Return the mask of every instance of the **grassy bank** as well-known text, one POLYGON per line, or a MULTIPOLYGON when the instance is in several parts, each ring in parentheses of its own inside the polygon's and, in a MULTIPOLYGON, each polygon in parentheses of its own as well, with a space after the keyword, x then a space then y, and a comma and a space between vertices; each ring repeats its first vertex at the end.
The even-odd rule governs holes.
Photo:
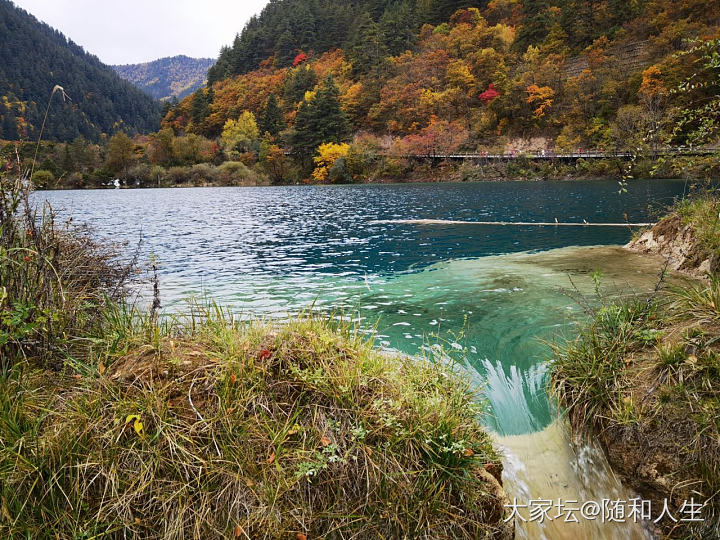
POLYGON ((117 266, 113 253, 31 213, 17 184, 3 186, 0 267, 2 273, 0 403, 0 538, 509 538, 512 530, 503 523, 505 496, 499 481, 502 463, 480 422, 481 406, 469 382, 439 363, 385 355, 351 328, 335 326, 311 315, 280 323, 238 321, 217 306, 189 306, 188 315, 167 317, 122 306, 122 292, 127 265, 117 266))
MULTIPOLYGON (((553 391, 568 414, 572 426, 578 433, 591 434, 601 441, 612 465, 630 486, 652 501, 656 518, 665 498, 670 501, 670 509, 678 522, 666 518, 659 523, 661 533, 671 538, 718 538, 720 530, 720 276, 713 274, 707 281, 662 288, 654 296, 601 307, 590 324, 573 342, 555 347, 552 382, 553 391), (682 504, 691 500, 703 503, 702 522, 683 521, 682 504)), ((675 211, 679 219, 694 231, 698 251, 707 254, 717 253, 718 223, 718 199, 714 195, 679 203, 675 211)))
MULTIPOLYGON (((717 193, 684 200, 676 205, 676 212, 684 225, 690 227, 698 249, 697 260, 714 260, 720 262, 720 194, 717 193)), ((709 269, 711 273, 715 274, 719 272, 720 268, 714 267, 709 269)))

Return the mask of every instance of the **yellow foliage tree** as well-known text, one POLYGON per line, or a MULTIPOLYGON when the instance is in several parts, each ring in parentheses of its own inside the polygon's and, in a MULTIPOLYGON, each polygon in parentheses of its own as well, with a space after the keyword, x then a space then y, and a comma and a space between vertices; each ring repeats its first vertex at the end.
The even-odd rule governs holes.
POLYGON ((662 80, 662 72, 657 66, 653 65, 642 72, 642 82, 639 91, 639 95, 653 98, 666 92, 666 90, 662 80))
POLYGON ((245 110, 237 120, 230 119, 225 124, 222 133, 221 140, 223 147, 228 151, 250 151, 259 138, 259 131, 254 113, 245 110))
POLYGON ((527 103, 537 106, 533 113, 536 118, 540 118, 544 116, 547 110, 552 106, 555 94, 555 92, 550 86, 544 86, 540 87, 535 84, 531 84, 526 89, 527 94, 528 92, 527 103))
POLYGON ((328 180, 330 170, 338 159, 346 157, 351 145, 344 143, 339 144, 333 143, 326 143, 318 146, 318 155, 313 159, 316 166, 312 174, 314 180, 321 182, 328 180))

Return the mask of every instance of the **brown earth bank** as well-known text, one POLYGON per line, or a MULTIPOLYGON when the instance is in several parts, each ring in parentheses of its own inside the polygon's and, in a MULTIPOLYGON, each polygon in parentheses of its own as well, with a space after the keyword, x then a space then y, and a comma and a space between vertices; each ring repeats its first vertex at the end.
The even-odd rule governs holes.
POLYGON ((668 260, 670 268, 695 278, 705 278, 710 273, 717 273, 720 268, 720 257, 697 241, 695 229, 692 224, 684 221, 681 215, 674 213, 660 221, 654 226, 646 230, 626 245, 628 249, 639 252, 663 256, 668 260))
POLYGON ((555 347, 552 387, 576 432, 594 437, 600 442, 614 471, 643 498, 652 502, 652 521, 660 517, 666 501, 671 517, 665 516, 652 525, 659 538, 720 539, 720 276, 718 270, 720 231, 720 201, 715 194, 679 203, 672 213, 627 245, 630 250, 665 257, 669 267, 693 278, 679 284, 667 285, 661 282, 653 295, 604 306, 595 312, 593 320, 572 343, 555 347))

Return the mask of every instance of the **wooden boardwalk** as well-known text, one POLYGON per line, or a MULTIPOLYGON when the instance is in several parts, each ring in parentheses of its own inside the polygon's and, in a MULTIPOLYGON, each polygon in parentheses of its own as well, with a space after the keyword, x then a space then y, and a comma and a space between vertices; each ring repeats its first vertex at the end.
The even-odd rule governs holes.
POLYGON ((463 153, 443 153, 432 151, 422 154, 399 154, 383 153, 383 157, 389 157, 420 160, 449 160, 486 162, 520 160, 543 161, 575 161, 579 159, 618 159, 627 160, 639 157, 701 156, 716 154, 719 149, 707 148, 696 149, 686 148, 664 148, 645 156, 629 151, 614 152, 610 151, 594 150, 559 153, 551 152, 516 152, 494 153, 483 152, 463 153))

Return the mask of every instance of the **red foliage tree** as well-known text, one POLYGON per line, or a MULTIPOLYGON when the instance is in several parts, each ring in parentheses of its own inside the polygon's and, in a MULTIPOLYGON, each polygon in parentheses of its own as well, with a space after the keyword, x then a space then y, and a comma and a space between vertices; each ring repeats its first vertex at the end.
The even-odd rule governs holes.
POLYGON ((492 102, 495 99, 501 95, 495 88, 493 83, 490 83, 487 90, 481 93, 479 97, 483 103, 488 104, 492 102))
POLYGON ((295 58, 293 62, 293 67, 296 67, 307 60, 307 55, 303 52, 301 51, 295 58))

